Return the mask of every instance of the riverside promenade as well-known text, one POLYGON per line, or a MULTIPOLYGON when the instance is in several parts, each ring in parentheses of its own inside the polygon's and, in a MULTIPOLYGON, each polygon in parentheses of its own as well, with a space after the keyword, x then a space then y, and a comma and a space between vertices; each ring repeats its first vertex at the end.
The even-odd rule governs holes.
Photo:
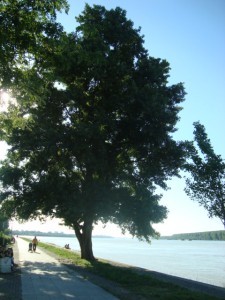
POLYGON ((0 299, 9 300, 48 300, 52 299, 57 300, 69 300, 73 299, 80 300, 117 300, 119 299, 110 294, 98 286, 88 281, 75 271, 61 264, 54 258, 50 256, 37 247, 36 252, 28 252, 28 242, 27 242, 20 238, 16 238, 16 243, 14 249, 15 264, 18 264, 13 273, 5 274, 0 274, 0 299))

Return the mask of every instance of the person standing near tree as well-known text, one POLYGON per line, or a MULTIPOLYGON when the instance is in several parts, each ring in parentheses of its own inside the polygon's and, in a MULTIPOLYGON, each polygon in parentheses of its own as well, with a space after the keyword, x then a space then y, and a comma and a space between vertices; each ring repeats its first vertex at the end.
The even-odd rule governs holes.
POLYGON ((36 237, 36 235, 32 241, 33 249, 34 253, 36 250, 36 246, 37 248, 38 241, 36 237))

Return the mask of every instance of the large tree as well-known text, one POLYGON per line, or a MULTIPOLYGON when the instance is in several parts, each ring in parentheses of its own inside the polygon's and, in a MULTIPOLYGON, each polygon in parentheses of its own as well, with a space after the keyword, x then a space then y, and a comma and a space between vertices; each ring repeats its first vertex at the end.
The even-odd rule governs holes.
POLYGON ((218 217, 222 222, 225 228, 225 163, 220 155, 216 155, 206 133, 204 126, 198 122, 194 123, 195 128, 194 133, 194 142, 190 148, 190 160, 186 165, 186 169, 189 173, 191 175, 187 177, 186 182, 186 188, 185 190, 187 194, 192 200, 197 201, 201 205, 208 211, 209 217, 218 217))
MULTIPOLYGON (((82 257, 90 260, 94 259, 91 240, 93 225, 100 221, 104 223, 111 222, 118 224, 123 232, 128 232, 134 236, 149 241, 150 237, 158 235, 152 225, 161 221, 167 216, 167 209, 159 204, 161 196, 156 194, 156 186, 166 188, 166 180, 177 175, 184 158, 184 143, 172 140, 180 108, 180 104, 184 99, 185 92, 182 84, 168 86, 169 65, 165 60, 157 59, 149 56, 143 45, 143 38, 140 34, 140 30, 134 29, 131 21, 127 20, 125 11, 119 8, 107 11, 103 6, 86 6, 84 11, 77 19, 79 25, 74 33, 61 35, 60 41, 49 59, 43 60, 42 79, 49 69, 52 76, 46 77, 45 88, 30 98, 21 90, 19 103, 1 115, 1 138, 11 146, 7 158, 2 164, 0 175, 4 188, 1 197, 5 211, 12 215, 25 219, 34 218, 48 215, 64 219, 65 224, 73 228, 80 244, 82 257)), ((28 71, 35 74, 35 61, 28 71)))

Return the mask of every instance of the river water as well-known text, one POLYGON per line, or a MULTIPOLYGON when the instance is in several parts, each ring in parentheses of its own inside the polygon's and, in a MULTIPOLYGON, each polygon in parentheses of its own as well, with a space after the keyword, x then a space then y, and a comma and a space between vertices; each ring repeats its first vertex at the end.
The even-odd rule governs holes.
MULTIPOLYGON (((139 242, 138 240, 126 238, 97 238, 93 238, 93 249, 95 257, 98 257, 139 267, 154 271, 202 282, 225 288, 225 241, 198 241, 162 240, 153 240, 151 244, 144 242, 139 242)), ((80 251, 77 238, 59 237, 38 237, 39 241, 51 243, 64 247, 64 245, 69 243, 71 249, 80 251)))

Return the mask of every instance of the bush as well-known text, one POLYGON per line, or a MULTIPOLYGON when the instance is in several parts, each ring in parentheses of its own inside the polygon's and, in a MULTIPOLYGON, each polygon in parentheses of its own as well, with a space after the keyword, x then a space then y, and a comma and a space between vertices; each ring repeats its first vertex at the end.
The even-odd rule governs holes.
POLYGON ((3 234, 5 233, 0 232, 0 246, 5 246, 6 244, 10 244, 11 242, 11 237, 7 235, 3 234))

